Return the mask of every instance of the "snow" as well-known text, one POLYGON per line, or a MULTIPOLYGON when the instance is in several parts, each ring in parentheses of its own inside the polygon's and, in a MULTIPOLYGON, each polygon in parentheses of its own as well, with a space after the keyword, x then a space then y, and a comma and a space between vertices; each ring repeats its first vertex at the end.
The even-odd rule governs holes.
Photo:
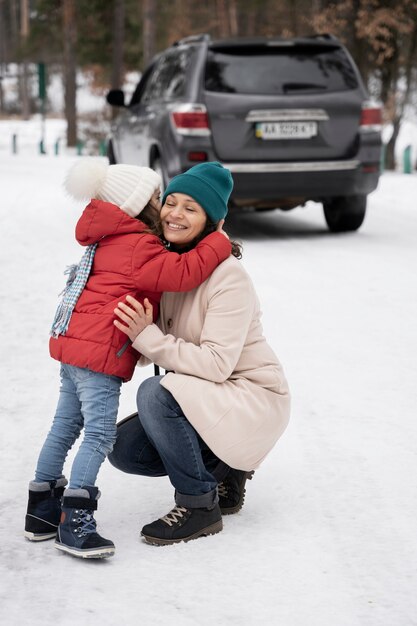
MULTIPOLYGON (((77 103, 77 113, 81 116, 86 113, 99 113, 108 107, 104 98, 109 88, 104 84, 97 84, 93 70, 79 70, 77 72, 77 93, 76 97, 77 103)), ((47 96, 47 114, 61 116, 64 109, 64 92, 62 67, 46 64, 46 72, 47 82, 46 86, 47 96)), ((0 67, 0 75, 2 83, 4 103, 7 110, 19 109, 18 80, 20 67, 16 64, 11 63, 0 67)), ((29 79, 29 94, 39 108, 40 104, 38 97, 39 88, 38 77, 38 65, 30 62, 27 67, 29 79)), ((129 71, 124 75, 123 88, 128 102, 141 76, 140 71, 129 71)))
MULTIPOLYGON (((117 550, 114 558, 96 563, 77 560, 55 550, 52 542, 31 543, 22 538, 28 481, 32 478, 37 456, 54 412, 58 391, 58 364, 48 356, 48 331, 63 284, 65 266, 80 259, 80 249, 73 239, 73 229, 82 207, 66 198, 60 185, 75 156, 41 156, 29 150, 15 156, 3 148, 0 152, 1 206, 1 393, 2 434, 0 442, 0 620, 1 624, 39 626, 81 624, 203 625, 364 626, 409 626, 417 624, 416 577, 416 407, 417 297, 416 292, 417 176, 386 173, 370 198, 368 216, 360 232, 335 236, 327 232, 320 205, 310 204, 293 212, 233 215, 225 222, 229 232, 244 241, 244 264, 252 276, 262 303, 265 334, 285 366, 293 396, 292 420, 286 432, 247 487, 246 503, 240 513, 225 518, 222 534, 162 549, 141 542, 138 532, 144 524, 168 512, 174 500, 168 478, 153 479, 124 475, 105 463, 98 478, 102 496, 97 517, 102 534, 114 540, 117 550)), ((153 373, 150 367, 137 372, 133 381, 123 386, 120 418, 135 410, 135 392, 140 381, 153 373)))

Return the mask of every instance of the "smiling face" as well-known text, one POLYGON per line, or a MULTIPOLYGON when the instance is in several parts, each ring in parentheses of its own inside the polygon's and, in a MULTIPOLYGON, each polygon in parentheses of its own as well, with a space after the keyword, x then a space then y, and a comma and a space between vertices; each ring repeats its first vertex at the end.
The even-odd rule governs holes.
POLYGON ((207 216, 201 205, 189 196, 181 193, 176 192, 167 196, 165 203, 162 207, 160 215, 164 239, 180 248, 186 246, 199 236, 205 227, 207 220, 207 216))

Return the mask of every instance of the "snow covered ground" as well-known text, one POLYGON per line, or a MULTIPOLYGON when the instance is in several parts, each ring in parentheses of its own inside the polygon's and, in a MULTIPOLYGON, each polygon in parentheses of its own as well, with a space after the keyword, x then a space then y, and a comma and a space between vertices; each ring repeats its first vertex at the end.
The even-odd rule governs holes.
MULTIPOLYGON (((98 479, 103 494, 97 518, 103 535, 113 539, 118 549, 114 558, 100 562, 77 560, 55 550, 51 542, 32 544, 22 537, 27 491, 41 443, 49 427, 58 394, 58 364, 48 356, 48 331, 63 282, 63 269, 81 255, 72 235, 81 207, 65 198, 60 184, 73 158, 0 153, 1 207, 0 287, 1 293, 0 584, 0 623, 9 626, 126 625, 235 626, 409 626, 417 624, 416 484, 417 222, 417 175, 384 174, 378 190, 370 197, 368 219, 358 233, 335 236, 327 232, 319 204, 288 213, 246 214, 228 219, 228 231, 244 241, 244 264, 252 276, 263 306, 265 333, 285 366, 293 395, 293 414, 288 430, 249 484, 244 508, 239 514, 226 517, 222 534, 166 548, 149 547, 138 538, 141 526, 170 510, 173 492, 168 480, 123 475, 105 463, 98 479)), ((136 387, 153 370, 146 368, 123 388, 120 417, 133 411, 136 387)))

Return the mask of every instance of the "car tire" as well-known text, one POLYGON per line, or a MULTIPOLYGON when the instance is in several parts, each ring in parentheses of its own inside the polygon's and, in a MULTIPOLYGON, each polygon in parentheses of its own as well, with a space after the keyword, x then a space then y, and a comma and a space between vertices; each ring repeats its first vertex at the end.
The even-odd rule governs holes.
POLYGON ((328 227, 331 232, 344 232, 357 230, 362 224, 364 220, 366 212, 367 199, 367 195, 356 195, 350 196, 333 198, 323 202, 323 207, 325 219, 328 227))
POLYGON ((107 157, 110 165, 113 165, 117 163, 114 153, 112 141, 110 139, 107 144, 107 157))

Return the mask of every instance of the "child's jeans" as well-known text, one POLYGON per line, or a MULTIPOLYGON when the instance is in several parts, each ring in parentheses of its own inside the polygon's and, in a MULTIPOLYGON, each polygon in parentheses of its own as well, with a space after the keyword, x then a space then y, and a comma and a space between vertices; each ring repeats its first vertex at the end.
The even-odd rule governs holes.
POLYGON ((61 363, 61 386, 58 404, 53 423, 39 456, 35 477, 36 482, 55 480, 62 476, 64 463, 68 452, 84 427, 84 438, 74 460, 71 472, 69 487, 74 489, 86 486, 94 486, 100 466, 112 449, 116 439, 116 422, 122 378, 95 372, 61 363))

